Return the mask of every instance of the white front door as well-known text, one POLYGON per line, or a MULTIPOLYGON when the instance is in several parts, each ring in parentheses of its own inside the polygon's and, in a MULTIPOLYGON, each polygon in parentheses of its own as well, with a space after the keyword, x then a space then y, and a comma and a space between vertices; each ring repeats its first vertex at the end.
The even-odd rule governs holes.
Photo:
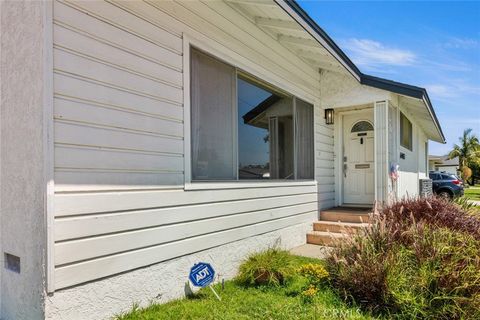
POLYGON ((364 113, 358 113, 348 114, 343 117, 344 136, 343 181, 343 200, 344 204, 363 204, 372 205, 374 201, 374 142, 373 111, 368 111, 364 113))

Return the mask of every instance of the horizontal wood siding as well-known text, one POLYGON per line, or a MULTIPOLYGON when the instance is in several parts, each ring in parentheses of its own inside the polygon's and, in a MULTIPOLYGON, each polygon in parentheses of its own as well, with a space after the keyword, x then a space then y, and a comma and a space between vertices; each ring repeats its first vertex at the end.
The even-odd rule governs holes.
POLYGON ((316 185, 294 186, 221 190, 175 191, 137 191, 57 194, 55 200, 55 263, 56 267, 55 278, 56 288, 62 288, 147 265, 262 233, 280 229, 292 225, 313 221, 317 216, 318 206, 316 185))
POLYGON ((220 231, 195 237, 191 237, 181 240, 144 248, 138 250, 123 252, 118 254, 101 257, 97 259, 84 261, 56 268, 55 275, 55 280, 56 288, 62 288, 104 277, 167 260, 184 255, 189 254, 231 242, 243 239, 256 235, 273 231, 297 224, 302 223, 311 222, 317 216, 317 212, 308 212, 306 213, 251 225, 246 225, 242 227, 220 231))
POLYGON ((135 16, 107 2, 95 1, 77 2, 54 2, 54 89, 55 181, 58 191, 64 185, 181 185, 183 181, 183 135, 182 40, 181 35, 172 33, 135 16))
MULTIPOLYGON (((284 217, 293 216, 310 212, 315 212, 317 208, 316 198, 312 197, 313 202, 305 203, 283 207, 264 210, 257 210, 214 218, 205 219, 198 221, 188 221, 188 222, 131 231, 92 237, 86 239, 82 239, 57 243, 55 247, 55 265, 62 265, 75 262, 79 260, 86 260, 121 252, 128 251, 168 242, 176 241, 193 237, 198 235, 221 231, 221 230, 237 228, 249 224, 256 224, 264 221, 280 219, 284 217), (74 256, 71 252, 75 252, 74 256)), ((228 213, 228 211, 223 211, 222 214, 228 213)))
POLYGON ((120 192, 65 193, 56 194, 55 201, 55 216, 58 217, 82 215, 101 212, 114 212, 162 207, 181 206, 195 204, 203 204, 236 200, 243 200, 264 198, 268 198, 277 196, 300 195, 311 191, 308 186, 263 187, 259 183, 259 187, 255 187, 243 189, 230 189, 190 191, 186 192, 182 191, 174 190, 167 191, 163 190, 120 192))
POLYGON ((183 33, 203 42, 229 48, 238 60, 256 70, 256 75, 304 99, 317 103, 319 98, 319 73, 224 2, 124 1, 54 1, 54 69, 55 213, 54 237, 55 269, 55 289, 64 288, 138 268, 260 234, 315 220, 318 216, 318 205, 325 207, 333 205, 333 131, 323 121, 323 109, 315 109, 315 158, 317 183, 289 183, 265 186, 259 184, 208 190, 184 190, 184 169, 183 76, 183 48, 183 33))
POLYGON ((316 201, 316 196, 309 193, 300 195, 279 196, 275 197, 275 203, 272 207, 272 197, 243 200, 234 200, 227 202, 217 202, 205 204, 198 204, 165 208, 161 208, 110 213, 60 218, 56 220, 55 235, 55 241, 62 241, 129 230, 134 230, 151 227, 192 221, 217 217, 225 215, 231 215, 246 212, 252 212, 256 210, 264 210, 308 203, 316 201))
POLYGON ((335 204, 335 199, 334 152, 334 134, 333 125, 326 125, 325 122, 323 109, 317 107, 315 117, 315 146, 316 180, 318 184, 318 193, 319 209, 323 209, 333 207, 335 204))

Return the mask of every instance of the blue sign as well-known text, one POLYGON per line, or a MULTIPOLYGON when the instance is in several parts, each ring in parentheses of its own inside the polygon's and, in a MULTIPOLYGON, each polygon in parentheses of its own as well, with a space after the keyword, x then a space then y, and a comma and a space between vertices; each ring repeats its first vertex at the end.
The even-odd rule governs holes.
POLYGON ((210 264, 201 262, 197 264, 196 264, 191 268, 189 276, 190 281, 196 286, 199 287, 203 287, 207 286, 214 281, 215 272, 213 268, 210 264))

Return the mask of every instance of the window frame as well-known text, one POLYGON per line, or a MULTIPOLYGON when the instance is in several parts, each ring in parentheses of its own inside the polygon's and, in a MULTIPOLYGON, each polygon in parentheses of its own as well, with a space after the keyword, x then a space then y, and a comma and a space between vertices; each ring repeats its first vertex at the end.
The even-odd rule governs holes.
POLYGON ((413 137, 414 133, 413 124, 411 120, 401 111, 400 110, 399 123, 399 134, 400 146, 403 148, 412 152, 413 150, 413 137), (404 132, 403 117, 407 120, 409 124, 408 128, 410 128, 409 141, 409 146, 403 144, 403 130, 404 132))
MULTIPOLYGON (((237 171, 237 180, 196 180, 192 179, 191 129, 191 70, 190 66, 191 60, 190 50, 195 49, 235 68, 236 70, 236 77, 247 79, 256 85, 274 90, 278 93, 292 98, 292 108, 295 113, 296 98, 300 99, 312 105, 314 117, 312 121, 315 128, 315 108, 318 104, 318 100, 299 91, 297 88, 289 87, 287 83, 279 82, 277 77, 271 78, 269 72, 265 73, 261 72, 262 76, 256 76, 261 73, 255 69, 256 65, 244 61, 248 61, 225 47, 219 46, 217 43, 213 46, 207 42, 183 34, 183 67, 184 109, 184 190, 191 190, 225 189, 261 187, 268 187, 317 185, 316 176, 316 160, 314 155, 314 167, 312 179, 286 180, 281 179, 275 180, 239 180, 237 171)), ((238 130, 234 130, 235 142, 235 146, 237 157, 235 165, 238 171, 238 130)), ((294 147, 294 168, 296 168, 296 147, 294 147)), ((315 146, 316 138, 314 129, 313 136, 313 146, 315 146)), ((295 140, 295 129, 293 138, 295 140)), ((235 106, 236 111, 238 107, 235 106)))

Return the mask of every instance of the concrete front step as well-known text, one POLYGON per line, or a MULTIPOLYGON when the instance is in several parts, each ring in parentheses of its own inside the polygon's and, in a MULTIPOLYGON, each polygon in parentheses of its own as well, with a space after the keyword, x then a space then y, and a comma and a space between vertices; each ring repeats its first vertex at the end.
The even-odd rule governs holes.
POLYGON ((313 231, 307 233, 307 243, 312 244, 326 246, 330 246, 334 245, 336 241, 346 237, 348 232, 355 232, 360 229, 368 226, 370 212, 371 214, 371 209, 367 208, 358 208, 341 206, 322 211, 320 213, 320 221, 314 222, 313 227, 313 231))
POLYGON ((354 223, 344 222, 324 221, 317 221, 313 223, 313 230, 316 231, 332 232, 336 233, 347 232, 355 232, 360 228, 368 226, 368 224, 366 223, 354 223))
POLYGON ((333 233, 322 231, 311 231, 307 233, 307 242, 308 244, 312 244, 326 246, 332 246, 336 240, 339 240, 345 237, 346 237, 346 235, 341 233, 333 233))
POLYGON ((368 223, 369 219, 369 214, 367 213, 361 213, 342 211, 335 211, 331 210, 333 211, 322 211, 320 214, 320 220, 325 221, 337 222, 352 223, 368 223))

